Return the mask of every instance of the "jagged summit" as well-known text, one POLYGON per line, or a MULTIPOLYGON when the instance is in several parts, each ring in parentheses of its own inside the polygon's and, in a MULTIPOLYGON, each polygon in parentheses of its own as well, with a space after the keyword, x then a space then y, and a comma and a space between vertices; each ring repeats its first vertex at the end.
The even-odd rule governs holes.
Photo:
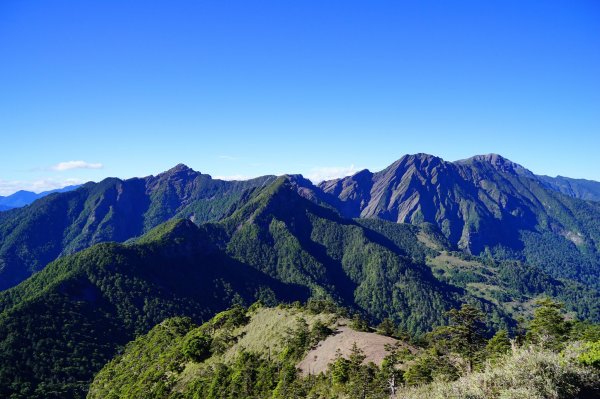
POLYGON ((487 154, 481 154, 473 156, 468 158, 455 161, 454 163, 459 164, 472 164, 478 162, 484 163, 488 163, 496 167, 504 167, 514 165, 518 165, 505 157, 499 154, 495 153, 489 153, 487 154))
POLYGON ((183 171, 193 171, 193 169, 182 163, 180 163, 167 171, 169 172, 175 172, 175 173, 183 171))
POLYGON ((400 158, 400 160, 413 161, 430 161, 435 160, 444 161, 442 158, 431 154, 425 153, 417 153, 415 154, 406 154, 400 158))
POLYGON ((332 187, 338 182, 349 180, 357 182, 364 182, 372 179, 374 175, 382 175, 392 173, 403 173, 403 171, 411 166, 418 168, 424 167, 426 169, 430 169, 436 166, 446 163, 446 161, 437 156, 425 153, 417 153, 415 154, 405 154, 397 160, 381 171, 373 172, 368 169, 363 169, 349 176, 332 179, 323 181, 317 184, 320 188, 332 187))
POLYGON ((521 165, 506 158, 499 154, 493 153, 488 154, 476 155, 470 158, 464 160, 460 160, 455 162, 457 164, 464 164, 487 163, 493 166, 495 169, 503 172, 516 173, 523 176, 532 177, 532 178, 536 176, 533 173, 521 165))
POLYGON ((304 177, 302 174, 287 174, 280 176, 279 179, 283 179, 293 184, 303 186, 312 186, 312 182, 304 177))
POLYGON ((376 173, 384 175, 391 172, 398 173, 404 173, 404 171, 412 167, 430 172, 431 169, 446 163, 442 158, 432 155, 424 153, 418 153, 416 154, 408 154, 403 156, 399 159, 383 170, 376 173))
POLYGON ((396 161, 387 168, 393 167, 395 165, 410 164, 417 163, 422 164, 420 163, 437 162, 445 162, 443 159, 437 156, 425 153, 418 153, 414 154, 406 154, 402 156, 396 161))
POLYGON ((166 177, 168 178, 173 176, 182 177, 188 176, 189 177, 194 177, 202 175, 210 178, 210 176, 201 173, 193 169, 182 163, 180 163, 175 166, 171 168, 166 171, 161 173, 156 176, 157 178, 166 177))
POLYGON ((352 177, 356 178, 354 179, 359 179, 366 176, 372 176, 373 173, 368 169, 362 169, 354 174, 352 177))
POLYGON ((471 159, 475 160, 484 161, 494 164, 501 164, 512 163, 512 161, 511 161, 499 154, 495 153, 490 153, 486 154, 482 154, 476 155, 470 158, 471 159))

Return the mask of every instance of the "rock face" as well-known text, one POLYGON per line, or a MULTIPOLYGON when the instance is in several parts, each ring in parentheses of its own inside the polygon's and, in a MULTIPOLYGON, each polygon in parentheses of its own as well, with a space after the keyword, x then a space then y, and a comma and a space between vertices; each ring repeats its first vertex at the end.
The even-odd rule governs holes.
POLYGON ((455 162, 449 162, 426 153, 405 156, 379 172, 362 171, 352 176, 320 183, 314 196, 336 208, 343 216, 351 218, 377 218, 395 222, 416 224, 431 223, 438 227, 456 248, 475 254, 487 251, 509 253, 541 265, 542 261, 551 264, 548 268, 555 269, 555 275, 560 276, 565 266, 564 262, 554 264, 552 258, 564 257, 564 253, 569 252, 586 271, 569 272, 575 278, 582 273, 597 275, 600 268, 598 253, 600 248, 600 203, 580 201, 548 187, 547 183, 527 169, 496 154, 481 155, 455 162), (547 254, 538 253, 546 245, 547 254), (549 255, 553 250, 557 256, 549 255))
POLYGON ((501 172, 516 174, 532 178, 537 177, 532 172, 522 166, 507 159, 498 154, 492 154, 477 155, 468 159, 455 162, 458 164, 471 164, 479 162, 482 163, 487 163, 493 166, 497 170, 501 172))
POLYGON ((417 224, 427 222, 436 224, 452 242, 460 248, 479 253, 487 243, 493 243, 498 230, 517 217, 530 228, 534 222, 521 202, 503 192, 510 184, 507 179, 522 179, 526 174, 518 173, 519 167, 497 155, 478 157, 455 163, 447 162, 440 158, 425 154, 404 156, 382 171, 374 173, 365 170, 351 177, 321 183, 319 187, 325 193, 339 201, 336 207, 347 217, 378 218, 396 222, 417 224), (480 237, 485 234, 485 241, 480 237))

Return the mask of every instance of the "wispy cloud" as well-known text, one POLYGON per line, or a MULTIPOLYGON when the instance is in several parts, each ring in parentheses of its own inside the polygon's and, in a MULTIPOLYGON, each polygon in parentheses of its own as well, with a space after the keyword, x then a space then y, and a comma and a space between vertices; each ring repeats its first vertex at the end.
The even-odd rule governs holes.
POLYGON ((343 166, 339 167, 317 167, 313 168, 309 171, 305 177, 310 180, 314 183, 319 183, 325 180, 335 179, 352 175, 361 170, 363 168, 358 168, 353 165, 346 167, 343 166))
POLYGON ((230 181, 235 180, 246 180, 251 179, 255 176, 241 175, 243 174, 237 174, 235 175, 225 175, 213 176, 213 178, 221 180, 226 180, 230 181))
POLYGON ((6 196, 12 194, 20 190, 32 191, 37 193, 50 190, 61 188, 72 185, 82 184, 84 181, 80 179, 72 178, 67 178, 65 179, 41 179, 28 181, 12 180, 4 180, 0 179, 0 196, 6 196))
POLYGON ((103 168, 103 163, 90 163, 85 161, 79 160, 71 161, 61 162, 57 164, 52 166, 51 169, 57 171, 63 171, 77 169, 99 169, 103 168))

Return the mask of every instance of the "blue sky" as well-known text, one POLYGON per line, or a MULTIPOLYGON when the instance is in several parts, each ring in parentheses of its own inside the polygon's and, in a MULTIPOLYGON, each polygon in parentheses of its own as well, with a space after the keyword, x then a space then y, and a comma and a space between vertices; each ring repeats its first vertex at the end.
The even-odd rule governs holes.
POLYGON ((600 1, 585 1, 301 1, 9 1, 0 1, 0 196, 22 188, 38 191, 76 182, 101 179, 107 176, 129 177, 155 174, 181 162, 212 176, 254 176, 271 173, 302 173, 317 179, 351 172, 360 168, 379 170, 406 153, 427 152, 451 161, 482 153, 498 152, 540 174, 561 175, 600 180, 600 162, 596 156, 600 147, 600 1))

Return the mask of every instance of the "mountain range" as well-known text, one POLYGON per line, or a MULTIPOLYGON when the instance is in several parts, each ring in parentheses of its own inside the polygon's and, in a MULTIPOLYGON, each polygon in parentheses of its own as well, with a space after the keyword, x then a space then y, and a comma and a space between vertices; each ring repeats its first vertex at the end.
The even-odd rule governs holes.
MULTIPOLYGON (((308 198, 333 207, 345 218, 377 218, 394 222, 418 224, 425 222, 435 224, 454 246, 475 254, 490 250, 494 255, 523 260, 539 265, 549 260, 537 253, 546 246, 555 255, 545 267, 556 277, 567 277, 582 281, 592 279, 599 263, 598 202, 578 200, 580 196, 590 197, 600 183, 579 186, 573 182, 569 191, 555 181, 551 184, 548 178, 535 175, 523 167, 497 155, 476 156, 465 161, 447 162, 431 155, 417 154, 403 157, 382 171, 374 173, 364 170, 346 178, 323 182, 316 186, 300 176, 292 176, 299 191, 308 198), (577 259, 579 266, 564 267, 572 259, 577 259)), ((198 224, 221 219, 248 189, 263 186, 274 180, 276 176, 265 176, 245 181, 222 181, 192 170, 184 165, 177 166, 157 176, 124 180, 109 178, 97 183, 88 183, 73 191, 46 197, 25 208, 0 213, 0 290, 13 286, 61 255, 72 253, 100 242, 113 241, 122 242, 137 236, 174 217, 188 218, 198 224)))
POLYGON ((20 190, 10 195, 6 196, 0 196, 0 211, 4 211, 10 209, 22 207, 30 204, 36 200, 44 197, 50 194, 57 193, 66 192, 71 191, 77 189, 80 185, 71 185, 62 188, 53 190, 45 191, 38 193, 33 192, 24 190, 20 190))
POLYGON ((92 377, 128 342, 169 317, 186 316, 198 324, 236 303, 248 305, 257 300, 270 305, 315 298, 336 303, 376 323, 388 318, 409 334, 418 336, 445 322, 445 311, 464 303, 475 304, 489 315, 492 328, 515 329, 519 318, 528 315, 533 299, 543 294, 562 301, 574 317, 600 322, 598 279, 600 272, 600 202, 580 199, 552 188, 539 177, 498 155, 478 156, 460 162, 448 162, 428 154, 406 155, 381 172, 362 171, 350 177, 314 184, 298 175, 262 177, 246 181, 220 181, 181 165, 159 175, 126 180, 112 178, 67 192, 49 195, 25 207, 0 213, 0 344, 0 397, 25 398, 84 398, 92 377))

